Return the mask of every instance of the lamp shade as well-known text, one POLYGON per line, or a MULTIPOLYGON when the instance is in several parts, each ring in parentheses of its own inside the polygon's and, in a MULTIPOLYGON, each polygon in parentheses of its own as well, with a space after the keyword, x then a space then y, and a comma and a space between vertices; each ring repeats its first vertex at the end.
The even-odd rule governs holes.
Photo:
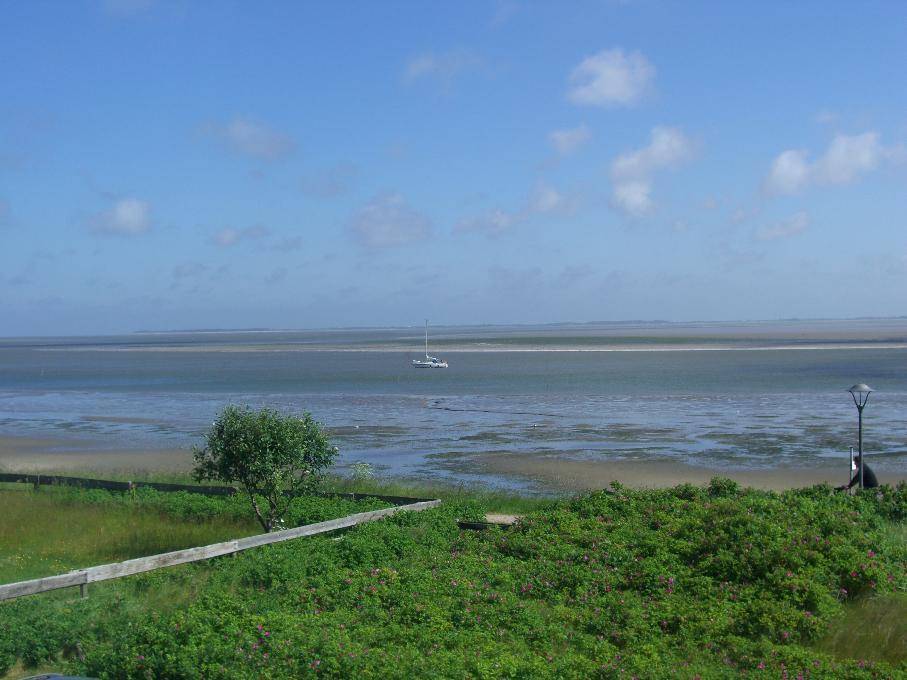
POLYGON ((860 384, 853 385, 848 391, 852 396, 856 405, 861 408, 865 405, 868 399, 869 395, 873 390, 867 385, 863 383, 858 383, 860 384))

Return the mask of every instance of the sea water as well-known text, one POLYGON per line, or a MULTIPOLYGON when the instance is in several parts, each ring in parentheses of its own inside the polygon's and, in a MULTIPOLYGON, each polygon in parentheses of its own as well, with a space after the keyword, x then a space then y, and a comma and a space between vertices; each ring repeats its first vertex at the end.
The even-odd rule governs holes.
POLYGON ((416 369, 410 361, 420 355, 418 333, 412 334, 413 351, 400 351, 391 332, 358 331, 342 333, 219 333, 139 335, 105 338, 0 340, 0 435, 60 439, 62 450, 185 448, 203 444, 203 435, 225 404, 268 406, 291 412, 308 411, 328 428, 340 451, 340 466, 362 461, 394 474, 452 474, 450 463, 483 453, 559 454, 579 458, 623 460, 673 460, 730 469, 754 469, 787 465, 808 467, 830 457, 845 461, 849 446, 856 446, 857 413, 846 388, 863 381, 875 388, 864 414, 864 447, 878 470, 907 471, 907 351, 901 348, 767 349, 651 349, 644 343, 627 351, 479 351, 483 343, 472 343, 470 351, 435 351, 450 363, 450 369, 416 369))

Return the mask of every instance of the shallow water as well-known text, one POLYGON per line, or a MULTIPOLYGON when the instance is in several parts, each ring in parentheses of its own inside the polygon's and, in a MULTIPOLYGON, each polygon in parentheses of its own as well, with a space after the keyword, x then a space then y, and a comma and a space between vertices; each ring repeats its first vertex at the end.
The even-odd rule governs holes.
MULTIPOLYGON (((84 446, 134 449, 184 447, 202 443, 202 435, 224 405, 231 403, 309 411, 331 430, 344 464, 361 460, 395 473, 442 473, 439 458, 487 452, 568 453, 574 457, 688 461, 720 468, 760 468, 787 465, 808 466, 830 457, 842 458, 856 442, 856 410, 845 388, 856 382, 867 382, 876 389, 865 412, 865 447, 877 468, 907 471, 907 356, 905 349, 811 349, 600 352, 488 351, 444 352, 450 369, 414 369, 409 363, 419 352, 371 351, 308 351, 312 333, 247 334, 212 336, 130 336, 125 338, 0 341, 0 434, 65 438, 74 450, 84 446)), ((383 334, 362 330, 357 347, 384 340, 383 334)))

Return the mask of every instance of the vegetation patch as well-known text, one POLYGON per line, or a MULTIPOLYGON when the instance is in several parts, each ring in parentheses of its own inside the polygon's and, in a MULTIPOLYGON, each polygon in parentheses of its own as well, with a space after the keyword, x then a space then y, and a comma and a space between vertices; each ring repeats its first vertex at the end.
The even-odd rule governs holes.
POLYGON ((509 530, 460 531, 453 520, 488 510, 477 503, 451 502, 423 513, 404 513, 333 536, 313 537, 246 552, 236 556, 99 585, 87 601, 41 596, 0 605, 0 660, 37 665, 51 659, 70 672, 99 677, 209 678, 360 677, 660 678, 791 677, 829 678, 902 677, 907 671, 903 648, 875 639, 876 655, 836 645, 828 636, 858 606, 889 608, 907 589, 903 524, 907 516, 907 485, 847 496, 825 485, 782 493, 742 490, 732 481, 717 479, 705 488, 682 485, 669 490, 631 491, 621 487, 546 505, 509 530))

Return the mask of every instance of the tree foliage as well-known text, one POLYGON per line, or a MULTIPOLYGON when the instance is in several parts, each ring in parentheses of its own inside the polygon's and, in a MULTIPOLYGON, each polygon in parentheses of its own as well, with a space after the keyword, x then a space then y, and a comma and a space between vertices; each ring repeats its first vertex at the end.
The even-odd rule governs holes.
POLYGON ((332 464, 337 455, 337 448, 332 446, 318 423, 306 412, 300 417, 265 408, 256 411, 231 405, 225 408, 206 435, 206 445, 203 449, 193 448, 195 462, 194 475, 197 480, 214 480, 238 484, 249 497, 256 516, 266 532, 270 532, 284 516, 293 495, 310 492, 319 484, 324 469, 332 464))

